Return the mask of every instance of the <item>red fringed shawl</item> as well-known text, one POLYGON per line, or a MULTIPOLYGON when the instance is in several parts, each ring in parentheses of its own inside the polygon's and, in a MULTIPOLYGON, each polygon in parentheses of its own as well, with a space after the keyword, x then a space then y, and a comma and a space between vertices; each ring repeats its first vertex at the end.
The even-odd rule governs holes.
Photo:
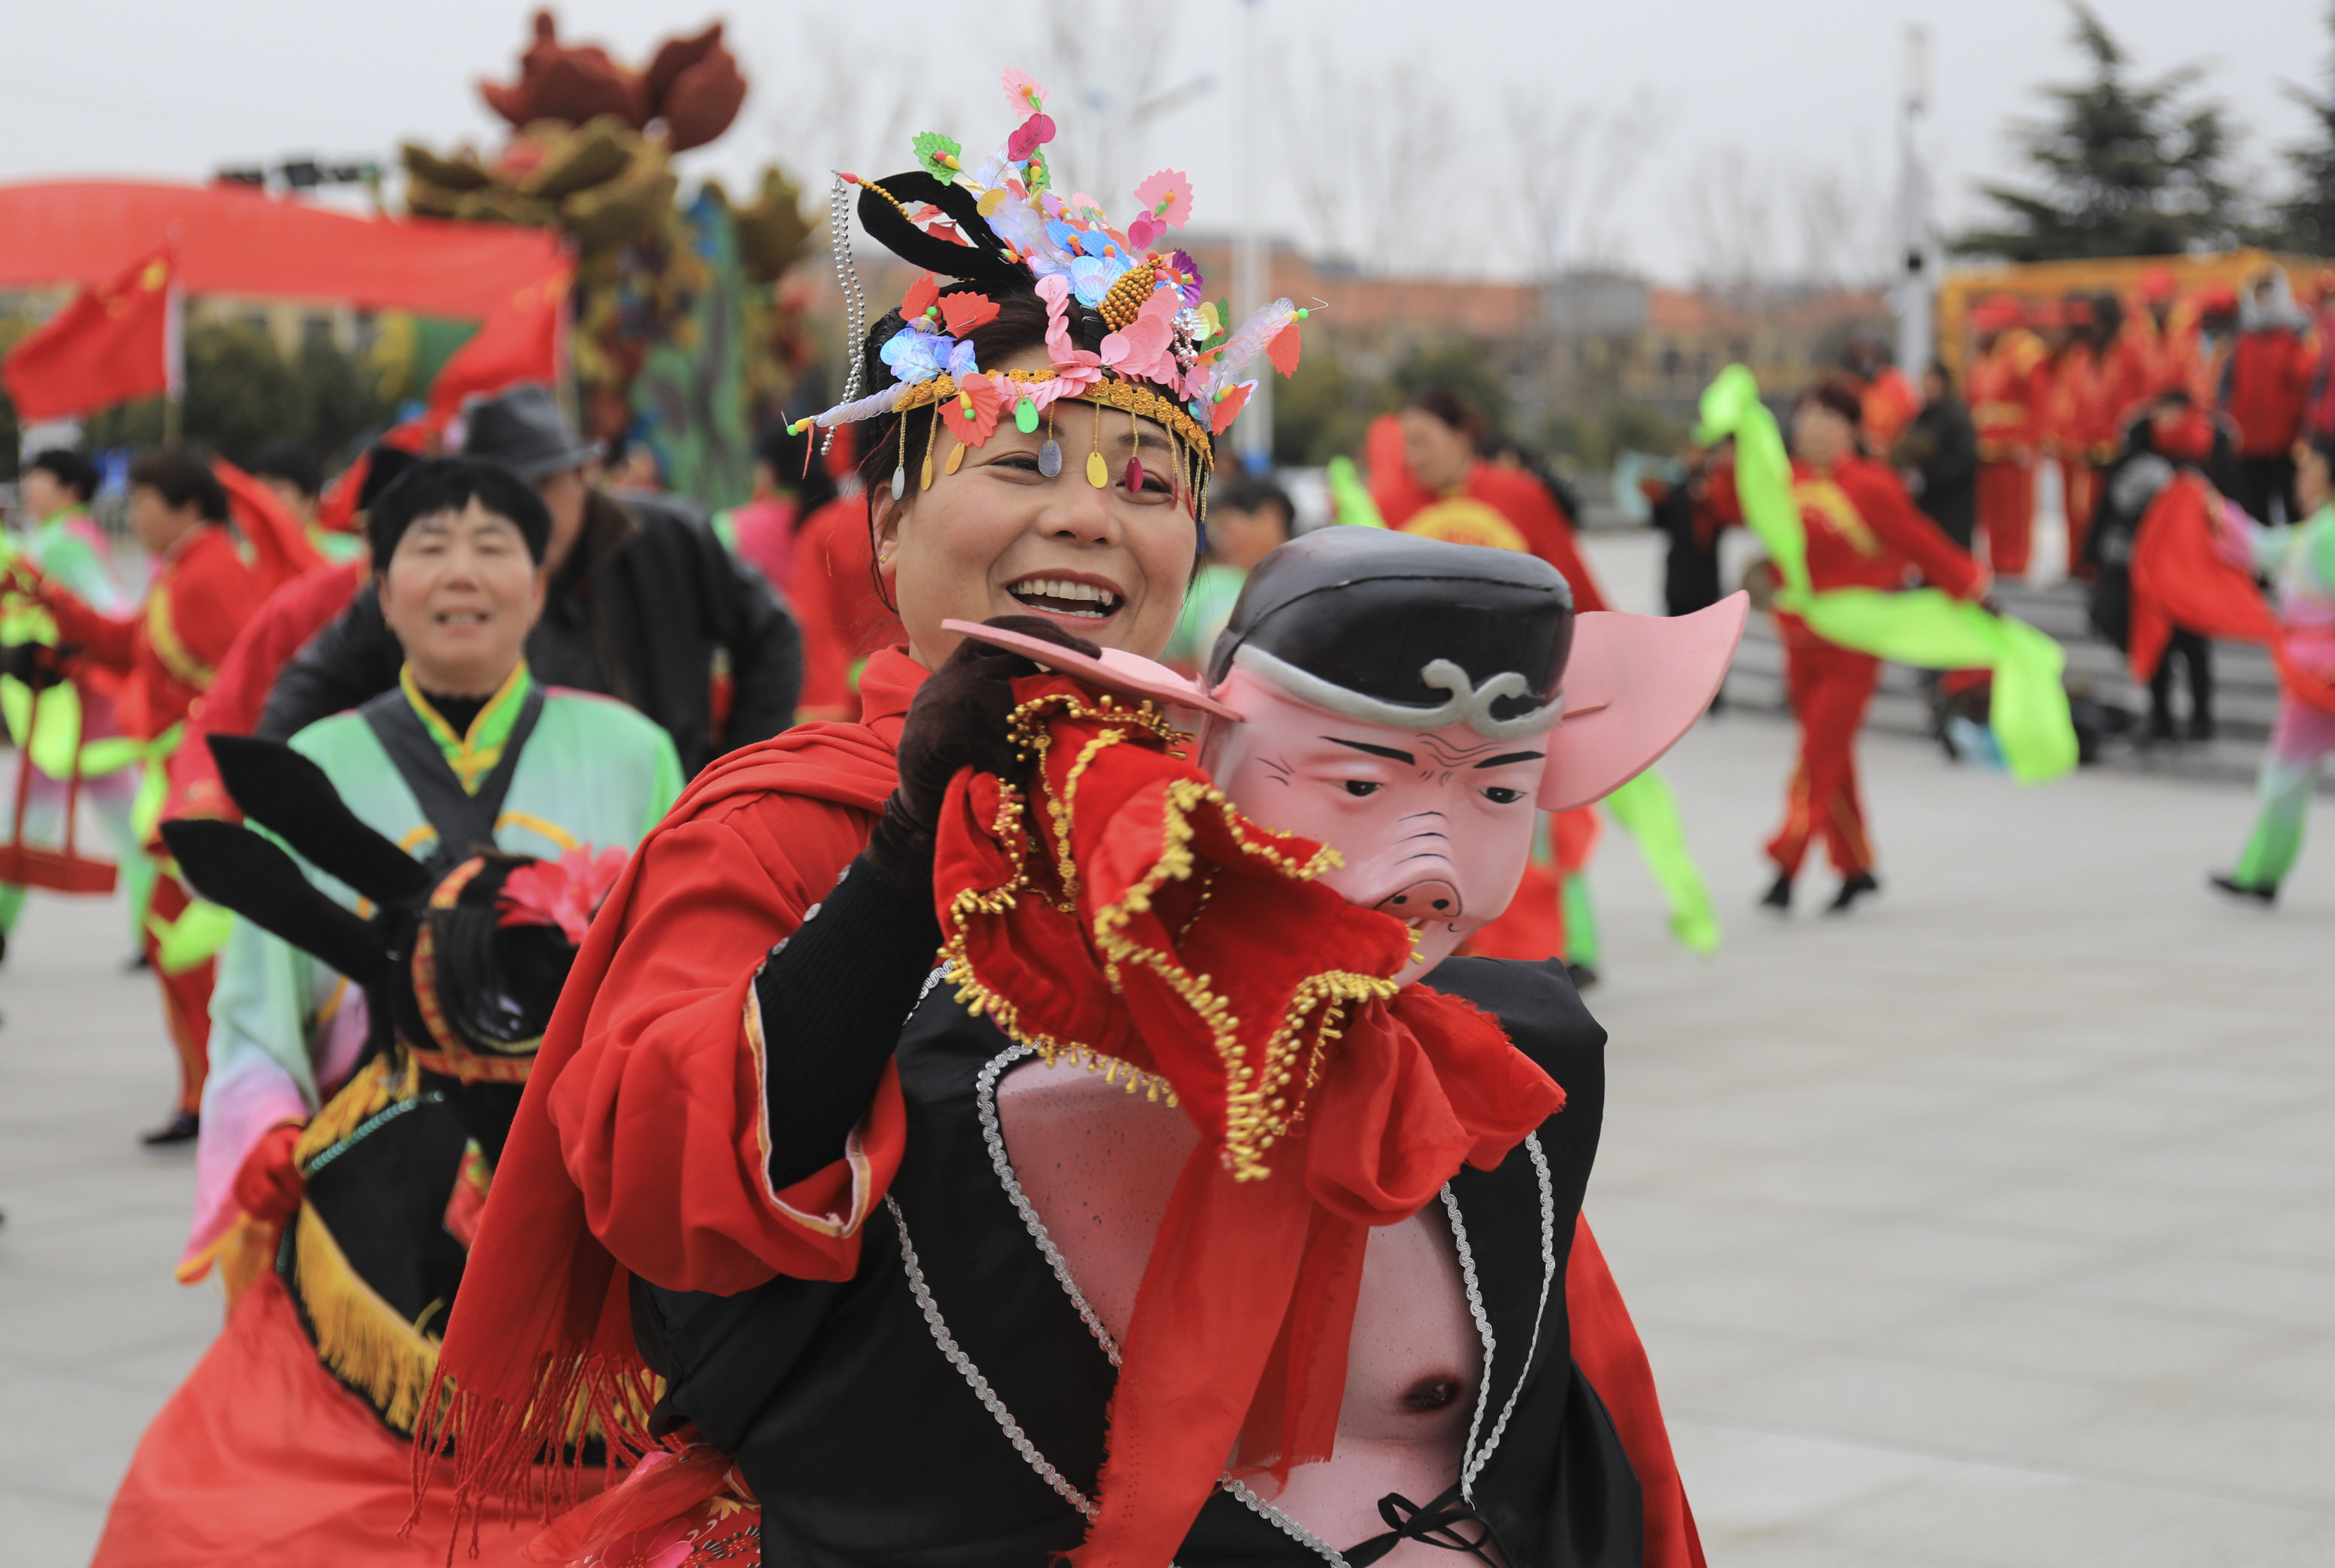
POLYGON ((1292 1466, 1329 1457, 1334 1439, 1368 1228, 1409 1219, 1465 1164, 1489 1169, 1564 1102, 1561 1089, 1472 1005, 1390 979, 1410 958, 1410 932, 1400 921, 1352 905, 1311 878, 1337 863, 1332 851, 1251 825, 1174 745, 1178 739, 1149 706, 1128 709, 1052 675, 1019 681, 1015 738, 1032 764, 1027 793, 988 775, 961 775, 942 819, 935 895, 960 995, 1019 1041, 1115 1075, 1120 1062, 1168 1091, 1203 1136, 1177 1182, 1138 1294, 1110 1414, 1098 1515, 1075 1561, 1088 1568, 1164 1568, 1226 1468, 1284 1477, 1292 1466))

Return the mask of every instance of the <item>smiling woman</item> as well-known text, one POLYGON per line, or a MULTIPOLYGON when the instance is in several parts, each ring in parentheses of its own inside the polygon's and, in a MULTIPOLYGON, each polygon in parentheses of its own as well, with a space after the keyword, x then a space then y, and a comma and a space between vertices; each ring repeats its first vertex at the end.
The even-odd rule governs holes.
MULTIPOLYGON (((1206 461, 1154 418, 1064 397, 1024 430, 1012 419, 999 419, 982 443, 935 405, 894 413, 870 440, 861 467, 879 577, 908 631, 910 654, 929 668, 945 659, 958 641, 940 623, 1028 614, 1095 643, 1152 657, 1161 651, 1175 624, 1198 553, 1206 461), (1085 452, 1099 461, 1065 462, 1063 452, 1085 452), (894 496, 894 476, 915 479, 894 496)), ((1048 334, 1055 320, 1036 293, 997 300, 995 315, 964 339, 980 362, 998 365, 1012 378, 1051 378, 1048 334)), ((1082 312, 1058 330, 1089 353, 1109 337, 1100 315, 1082 312)), ((867 339, 867 364, 878 367, 886 341, 906 330, 896 311, 878 322, 867 339)))
POLYGON ((905 1145, 905 1111, 893 1052, 939 949, 933 854, 945 789, 964 764, 1007 770, 1014 681, 1037 670, 1021 655, 961 641, 945 621, 1007 621, 1032 636, 1149 656, 1164 649, 1203 546, 1214 448, 1249 395, 1243 369, 1261 353, 1293 371, 1301 311, 1281 300, 1238 324, 1204 300, 1198 268, 1163 242, 1191 213, 1189 181, 1165 170, 1137 188, 1145 210, 1116 228, 1087 197, 1054 189, 1044 150, 1055 132, 1042 87, 1009 72, 1005 96, 1020 129, 985 161, 936 133, 916 139, 917 168, 877 180, 839 176, 828 218, 840 237, 852 218, 924 275, 869 326, 848 241, 836 247, 856 353, 842 403, 796 428, 861 423, 873 558, 907 637, 865 665, 858 723, 806 725, 715 762, 645 843, 580 956, 509 1147, 445 1344, 445 1414, 470 1500, 516 1476, 579 1398, 606 1415, 614 1446, 648 1445, 653 1434, 616 1412, 648 1412, 671 1351, 656 1326, 673 1291, 726 1296, 772 1279, 849 1279, 905 1145))

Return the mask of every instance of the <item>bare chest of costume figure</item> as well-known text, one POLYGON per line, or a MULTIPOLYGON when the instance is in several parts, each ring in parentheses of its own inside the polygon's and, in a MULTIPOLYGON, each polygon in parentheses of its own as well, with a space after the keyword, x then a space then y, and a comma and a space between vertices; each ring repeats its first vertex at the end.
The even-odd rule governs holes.
MULTIPOLYGON (((1251 1483, 1259 1496, 1315 1534, 1332 1542, 1361 1540, 1386 1529, 1377 1505, 1390 1493, 1419 1500, 1437 1496, 1458 1478, 1468 1420, 1483 1374, 1482 1341, 1470 1314, 1451 1231, 1439 1206, 1432 1205, 1405 1223, 1373 1229, 1369 1238, 1333 1459, 1298 1467, 1277 1491, 1268 1476, 1251 1483)), ((996 1085, 996 1110, 1013 1177, 1059 1253, 1071 1281, 1114 1341, 1125 1341, 1146 1265, 1176 1180, 1198 1136, 1183 1113, 1068 1061, 1049 1067, 1032 1056, 1014 1066, 996 1085)), ((1408 1542, 1382 1561, 1392 1565, 1448 1562, 1448 1553, 1408 1542)))

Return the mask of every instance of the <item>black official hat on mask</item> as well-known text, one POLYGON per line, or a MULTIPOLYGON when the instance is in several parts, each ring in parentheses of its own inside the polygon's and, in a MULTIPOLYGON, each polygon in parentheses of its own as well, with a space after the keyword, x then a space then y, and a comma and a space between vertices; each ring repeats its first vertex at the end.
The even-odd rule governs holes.
POLYGON ((552 473, 582 466, 598 454, 570 428, 548 388, 526 383, 470 406, 465 411, 464 456, 498 464, 530 482, 552 473))
POLYGON ((1308 703, 1359 720, 1426 731, 1465 721, 1488 737, 1536 734, 1554 726, 1574 629, 1573 595, 1561 572, 1534 556, 1351 526, 1332 526, 1277 547, 1252 573, 1209 659, 1206 685, 1217 688, 1237 663, 1308 703))

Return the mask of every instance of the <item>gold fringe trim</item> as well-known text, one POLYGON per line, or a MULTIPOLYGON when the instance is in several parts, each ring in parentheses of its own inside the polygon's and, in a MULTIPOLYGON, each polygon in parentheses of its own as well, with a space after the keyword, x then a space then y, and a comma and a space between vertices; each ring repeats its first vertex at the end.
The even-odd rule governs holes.
POLYGON ((369 1399, 387 1424, 402 1435, 412 1436, 436 1373, 440 1347, 384 1302, 348 1263, 329 1228, 312 1207, 304 1204, 298 1214, 294 1286, 310 1324, 319 1358, 339 1379, 369 1399))
MULTIPOLYGON (((1303 1119, 1305 1107, 1351 1006, 1393 997, 1400 988, 1391 978, 1331 969, 1301 982, 1253 1062, 1240 1037, 1241 1022, 1206 975, 1193 975, 1171 952, 1146 947, 1125 933, 1166 883, 1189 879, 1195 869, 1193 814, 1206 807, 1216 809, 1245 855, 1265 862, 1291 880, 1309 880, 1342 863, 1328 847, 1301 860, 1284 848, 1284 837, 1255 830, 1220 791, 1202 779, 1171 780, 1162 802, 1164 830, 1156 862, 1119 901, 1098 911, 1090 930, 1109 984, 1119 990, 1121 965, 1138 964, 1162 980, 1206 1027, 1227 1076, 1223 1157, 1236 1180, 1268 1176, 1267 1152, 1303 1119)), ((954 896, 943 956, 958 1001, 1051 1063, 1066 1059, 1112 1081, 1127 1073, 1128 1091, 1176 1099, 1164 1081, 1091 1046, 1026 1029, 1013 1002, 978 978, 969 955, 972 920, 1011 911, 1022 892, 1040 893, 1030 875, 1026 802, 1017 789, 1003 787, 992 834, 1010 849, 1014 873, 995 889, 962 889, 954 896)), ((1023 704, 1013 712, 1009 735, 1043 787, 1052 719, 1129 720, 1169 746, 1181 739, 1148 704, 1129 711, 1103 698, 1100 711, 1068 693, 1056 693, 1023 704)), ((1104 748, 1127 742, 1130 731, 1112 728, 1087 741, 1071 768, 1059 798, 1049 789, 1046 805, 1056 874, 1067 895, 1076 890, 1070 839, 1077 786, 1104 748)), ((1197 921, 1197 909, 1178 939, 1197 921)))
POLYGON ((420 1069, 402 1049, 385 1056, 375 1056, 312 1117, 295 1147, 296 1161, 304 1176, 315 1158, 393 1103, 412 1099, 420 1093, 420 1069))

